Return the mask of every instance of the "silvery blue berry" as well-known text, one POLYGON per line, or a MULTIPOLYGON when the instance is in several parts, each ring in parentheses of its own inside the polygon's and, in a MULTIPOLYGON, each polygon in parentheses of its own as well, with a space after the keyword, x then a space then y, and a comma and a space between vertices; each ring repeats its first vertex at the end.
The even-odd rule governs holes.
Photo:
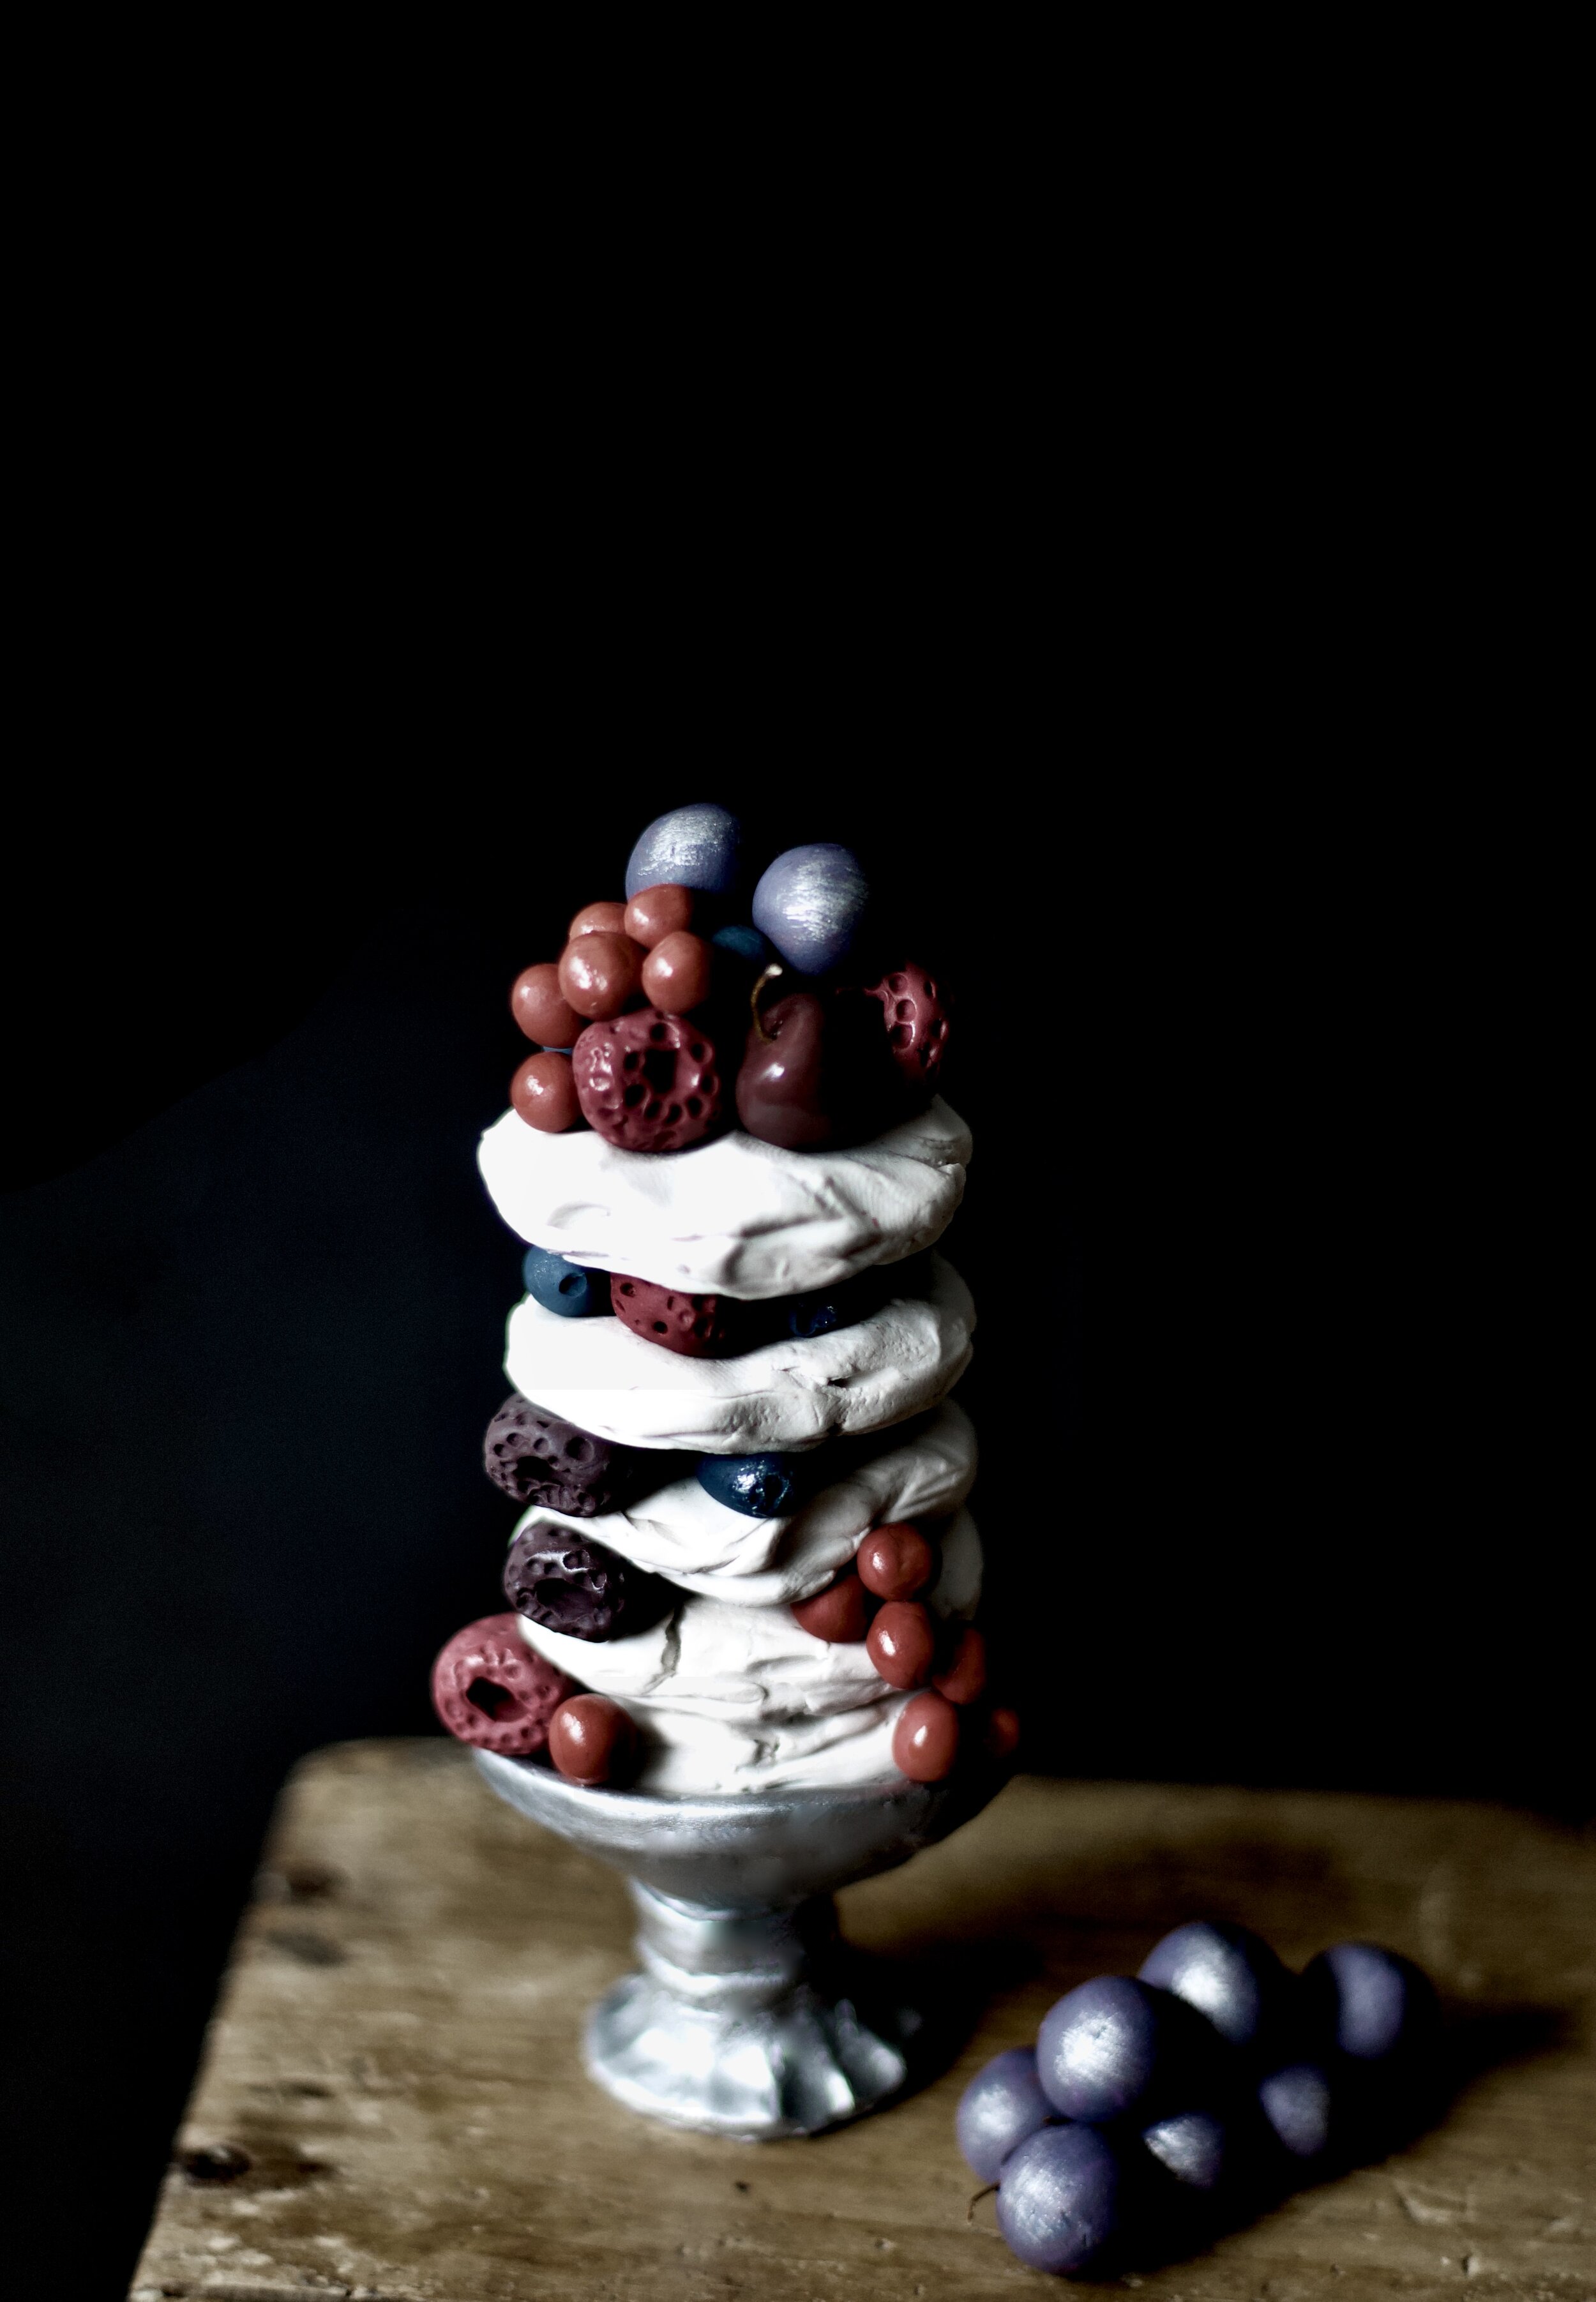
POLYGON ((996 2205, 997 2226, 1009 2248, 1028 2265, 1056 2274, 1081 2271, 1120 2234, 1123 2183, 1119 2158, 1111 2145, 1089 2126, 1065 2124, 1043 2128, 1019 2144, 1004 2162, 996 2205))
POLYGON ((1295 1982, 1268 1944, 1243 1926, 1199 1920, 1181 1926, 1162 1938, 1139 1968, 1139 1979, 1170 1992, 1203 2014, 1229 2043, 1250 2053, 1269 2052, 1286 2025, 1296 1992, 1295 1982))
POLYGON ((628 861, 625 883, 628 901, 644 888, 663 884, 681 885, 701 892, 726 894, 733 890, 737 878, 742 834, 739 820, 724 807, 701 802, 680 807, 657 819, 639 837, 628 861))
POLYGON ((1019 2144, 1054 2118, 1054 2113, 1037 2079, 1035 2051, 1028 2046, 1004 2051, 988 2062, 965 2088, 956 2113, 956 2134, 960 2148, 972 2171, 982 2182, 996 2181, 1002 2163, 1019 2144))
POLYGON ((752 903, 753 924, 769 938, 783 961, 803 974, 820 975, 838 966, 852 950, 866 910, 869 891, 861 865, 851 851, 833 843, 816 843, 790 849, 776 859, 758 882, 752 903))

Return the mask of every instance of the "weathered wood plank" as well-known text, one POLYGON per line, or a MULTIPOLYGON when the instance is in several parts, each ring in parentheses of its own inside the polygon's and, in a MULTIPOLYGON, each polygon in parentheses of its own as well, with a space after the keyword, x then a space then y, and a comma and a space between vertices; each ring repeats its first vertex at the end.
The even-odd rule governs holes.
POLYGON ((841 1898, 845 1932, 872 1950, 925 1956, 986 1995, 964 2053, 936 2085, 883 2115, 817 2140, 748 2147, 671 2133, 617 2110, 581 2073, 576 2041, 584 2008, 628 1964, 629 1913, 620 1880, 500 1806, 449 1743, 346 1744, 306 1760, 283 1796, 256 1902, 246 1915, 178 2152, 132 2291, 139 2297, 302 2302, 311 2294, 393 2302, 978 2302, 1061 2289, 1016 2264, 992 2231, 990 2201, 966 2224, 971 2182, 953 2144, 952 2111, 962 2084, 989 2054, 1028 2037, 1050 1999, 1091 1972, 1132 1970, 1160 1931, 1199 1911, 1246 1920, 1296 1963, 1334 1937, 1368 1934, 1418 1956, 1463 2011, 1482 2065, 1441 2126, 1392 2160, 1301 2194, 1257 2224, 1138 2283, 1144 2302, 1368 2302, 1448 2293, 1589 2302, 1596 2289, 1596 1836, 1492 1808, 1348 1797, 1021 1780, 955 1839, 841 1898), (207 2147, 246 2154, 249 2168, 231 2180, 198 2180, 181 2161, 207 2147))

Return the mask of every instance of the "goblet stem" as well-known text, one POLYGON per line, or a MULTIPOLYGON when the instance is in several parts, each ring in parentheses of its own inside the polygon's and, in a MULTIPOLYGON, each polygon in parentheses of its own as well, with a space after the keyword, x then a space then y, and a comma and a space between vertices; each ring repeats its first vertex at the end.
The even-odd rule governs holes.
POLYGON ((586 2029, 586 2057, 591 2074, 628 2107, 669 2122, 737 2138, 769 2138, 814 2132, 865 2113, 901 2088, 909 2074, 908 2046, 920 2022, 911 2009, 872 2007, 868 2022, 855 2003, 831 1897, 819 1895, 788 1906, 729 1912, 672 1899, 630 1880, 639 1921, 635 1945, 643 1972, 626 1977, 593 2009, 586 2029))

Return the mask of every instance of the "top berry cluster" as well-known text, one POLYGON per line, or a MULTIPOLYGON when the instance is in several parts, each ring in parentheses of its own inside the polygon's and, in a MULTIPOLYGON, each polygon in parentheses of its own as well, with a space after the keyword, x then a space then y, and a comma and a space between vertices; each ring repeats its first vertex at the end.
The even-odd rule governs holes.
POLYGON ((828 842, 793 847, 777 855, 756 882, 747 917, 738 917, 743 844, 738 819, 719 806, 698 802, 659 817, 637 840, 626 871, 626 901, 594 901, 575 913, 560 958, 525 968, 511 989, 512 1014, 537 1047, 510 1084, 513 1108, 533 1129, 559 1133, 584 1122, 616 1147, 651 1154, 684 1151, 736 1122, 751 1135, 788 1149, 815 1149, 861 1140, 920 1108, 936 1091, 949 1041, 943 992, 923 967, 904 957, 883 967, 870 929, 870 887, 853 852, 828 842))

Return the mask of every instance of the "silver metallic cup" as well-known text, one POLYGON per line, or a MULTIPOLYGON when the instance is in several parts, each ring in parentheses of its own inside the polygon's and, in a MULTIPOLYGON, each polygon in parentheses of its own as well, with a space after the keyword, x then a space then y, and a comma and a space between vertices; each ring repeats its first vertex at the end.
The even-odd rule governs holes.
POLYGON ((629 2108, 679 2126, 747 2140, 813 2133, 866 2113, 899 2091, 910 2078, 924 2018, 911 2005, 858 2003, 857 1973, 837 1936, 832 1894, 843 1886, 892 1868, 950 1834, 987 1803, 1007 1777, 1004 1768, 962 1766, 949 1781, 688 1798, 578 1787, 537 1760, 513 1760, 477 1750, 473 1756, 491 1787, 518 1811, 626 1874, 640 1916, 635 1945, 643 1971, 626 1977, 591 2011, 584 2054, 591 2075, 629 2108))

